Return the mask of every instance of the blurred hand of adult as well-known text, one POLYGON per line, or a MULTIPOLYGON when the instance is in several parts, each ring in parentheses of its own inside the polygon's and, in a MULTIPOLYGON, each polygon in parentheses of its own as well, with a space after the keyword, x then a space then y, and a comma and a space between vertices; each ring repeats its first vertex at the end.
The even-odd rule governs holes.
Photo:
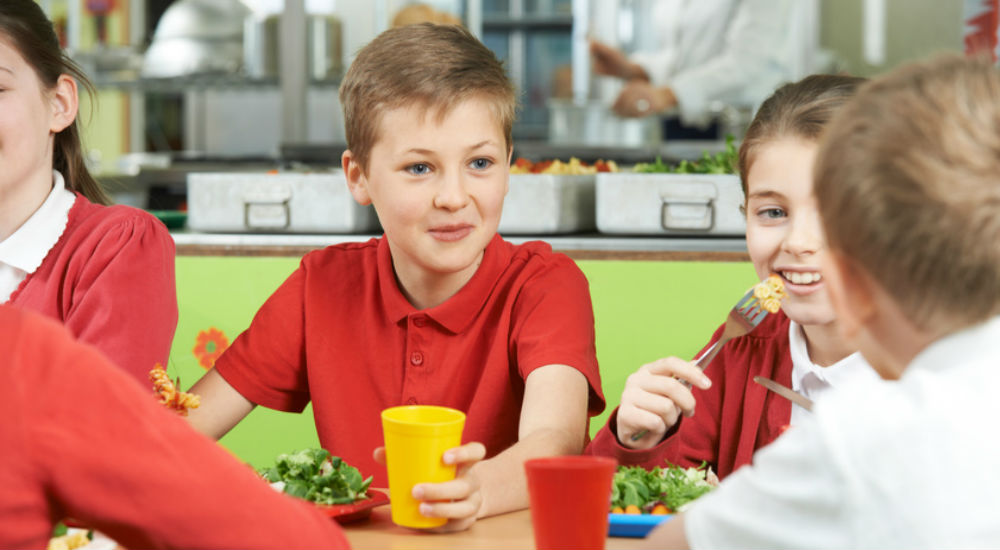
POLYGON ((593 69, 596 74, 621 78, 625 80, 639 79, 648 81, 648 76, 645 70, 639 65, 632 62, 619 50, 597 41, 591 40, 590 45, 590 50, 593 61, 593 69))
POLYGON ((625 85, 612 107, 615 113, 624 117, 642 117, 657 114, 675 108, 678 103, 676 96, 671 88, 667 86, 657 87, 644 80, 632 80, 625 85))

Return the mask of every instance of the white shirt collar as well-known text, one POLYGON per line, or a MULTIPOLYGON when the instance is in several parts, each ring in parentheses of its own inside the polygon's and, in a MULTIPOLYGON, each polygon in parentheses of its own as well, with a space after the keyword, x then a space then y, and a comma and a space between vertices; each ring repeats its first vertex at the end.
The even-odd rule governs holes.
POLYGON ((75 201, 74 193, 66 189, 64 177, 57 171, 53 171, 53 187, 46 199, 38 209, 11 235, 0 243, 0 262, 28 274, 33 273, 41 264, 49 252, 56 244, 67 226, 69 213, 75 201))
POLYGON ((868 364, 858 351, 829 366, 823 367, 812 362, 809 356, 804 334, 800 325, 792 321, 789 328, 789 341, 790 353, 793 365, 792 376, 792 388, 808 397, 813 397, 832 386, 841 386, 852 383, 855 379, 865 378, 875 379, 879 376, 868 364))

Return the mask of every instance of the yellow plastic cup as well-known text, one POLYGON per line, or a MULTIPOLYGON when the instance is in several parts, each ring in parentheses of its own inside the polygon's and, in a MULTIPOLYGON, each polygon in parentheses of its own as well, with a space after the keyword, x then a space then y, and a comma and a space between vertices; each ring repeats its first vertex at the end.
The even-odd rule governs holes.
POLYGON ((419 513, 419 501, 412 497, 412 488, 419 483, 436 483, 454 480, 456 472, 455 465, 445 465, 442 458, 445 451, 460 446, 465 419, 464 412, 445 407, 417 405, 388 408, 381 412, 389 483, 392 521, 398 525, 413 528, 434 528, 446 523, 446 518, 428 518, 419 513))

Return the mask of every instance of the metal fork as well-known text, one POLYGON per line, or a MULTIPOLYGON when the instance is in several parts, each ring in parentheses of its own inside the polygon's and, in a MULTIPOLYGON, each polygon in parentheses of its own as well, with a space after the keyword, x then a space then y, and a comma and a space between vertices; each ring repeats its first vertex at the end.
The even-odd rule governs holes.
MULTIPOLYGON (((763 308, 754 294, 755 284, 741 298, 728 313, 721 337, 699 357, 695 359, 694 364, 703 370, 711 363, 721 349, 729 340, 747 334, 760 324, 769 312, 763 308)), ((637 441, 647 434, 649 430, 642 430, 631 436, 631 441, 637 441)), ((683 385, 690 388, 690 383, 685 380, 679 380, 683 385)))

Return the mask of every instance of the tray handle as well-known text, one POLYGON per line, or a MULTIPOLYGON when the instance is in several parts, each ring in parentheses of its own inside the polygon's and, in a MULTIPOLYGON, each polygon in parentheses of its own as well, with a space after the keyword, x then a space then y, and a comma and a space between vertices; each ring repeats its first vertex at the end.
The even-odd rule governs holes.
POLYGON ((291 191, 286 188, 278 188, 265 191, 255 191, 249 192, 243 196, 244 210, 244 226, 250 230, 268 230, 287 229, 290 225, 290 207, 291 191))

